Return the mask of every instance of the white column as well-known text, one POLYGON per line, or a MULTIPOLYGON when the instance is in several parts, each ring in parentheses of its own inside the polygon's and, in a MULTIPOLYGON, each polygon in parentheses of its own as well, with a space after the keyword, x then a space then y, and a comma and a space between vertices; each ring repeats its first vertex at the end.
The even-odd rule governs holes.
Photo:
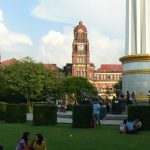
POLYGON ((150 54, 150 0, 126 0, 126 38, 125 53, 126 55, 137 54, 150 54))
POLYGON ((135 19, 134 17, 135 25, 135 30, 136 28, 135 35, 135 45, 136 43, 135 47, 136 49, 135 54, 141 54, 142 48, 142 34, 144 33, 142 33, 143 17, 143 0, 134 0, 135 4, 134 2, 135 9, 134 10, 135 19))
POLYGON ((150 6, 150 0, 146 0, 144 1, 143 12, 143 28, 142 43, 142 54, 149 54, 150 52, 150 7, 147 6, 150 6))
POLYGON ((135 25, 134 10, 134 3, 136 3, 132 0, 126 0, 126 38, 125 51, 125 55, 132 55, 130 54, 135 53, 135 25))

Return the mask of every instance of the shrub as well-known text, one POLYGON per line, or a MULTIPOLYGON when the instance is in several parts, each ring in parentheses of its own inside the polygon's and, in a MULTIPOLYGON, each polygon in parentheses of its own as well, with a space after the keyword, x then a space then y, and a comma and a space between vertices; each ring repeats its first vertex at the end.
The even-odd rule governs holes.
POLYGON ((0 120, 5 120, 5 116, 6 108, 7 103, 3 102, 0 102, 0 120))
POLYGON ((42 104, 35 104, 33 107, 33 125, 56 125, 57 123, 57 107, 56 105, 42 104))
POLYGON ((128 106, 128 119, 132 121, 136 119, 137 118, 138 118, 142 121, 143 125, 143 129, 145 130, 149 130, 150 128, 150 105, 132 105, 128 106))
POLYGON ((77 128, 90 128, 91 126, 92 110, 92 105, 74 105, 73 108, 73 118, 72 118, 73 120, 72 127, 77 128))
POLYGON ((7 104, 6 109, 5 118, 5 122, 8 123, 24 123, 26 122, 26 118, 27 106, 26 104, 7 104))
POLYGON ((120 99, 112 101, 112 114, 120 114, 125 110, 126 104, 124 100, 121 100, 120 99))
POLYGON ((72 104, 68 104, 66 110, 68 111, 72 111, 73 107, 73 105, 72 104))

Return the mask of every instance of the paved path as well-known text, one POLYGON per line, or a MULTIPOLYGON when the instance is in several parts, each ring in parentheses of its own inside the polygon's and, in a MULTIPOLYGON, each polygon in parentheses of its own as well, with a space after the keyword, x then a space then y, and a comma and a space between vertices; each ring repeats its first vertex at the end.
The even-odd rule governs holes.
MULTIPOLYGON (((123 120, 102 120, 100 121, 102 125, 120 125, 122 121, 123 120)), ((72 119, 68 118, 57 118, 57 122, 60 123, 72 123, 72 119)))
MULTIPOLYGON (((72 123, 72 112, 58 112, 57 114, 58 118, 57 116, 57 122, 60 123, 72 123)), ((105 119, 107 120, 103 119, 105 120, 101 120, 101 124, 106 125, 121 125, 119 124, 123 121, 121 120, 109 120, 105 119)), ((31 113, 27 113, 27 119, 28 121, 32 121, 33 119, 33 114, 31 113)), ((126 115, 123 115, 124 118, 126 115)), ((114 115, 109 115, 112 116, 114 115)))

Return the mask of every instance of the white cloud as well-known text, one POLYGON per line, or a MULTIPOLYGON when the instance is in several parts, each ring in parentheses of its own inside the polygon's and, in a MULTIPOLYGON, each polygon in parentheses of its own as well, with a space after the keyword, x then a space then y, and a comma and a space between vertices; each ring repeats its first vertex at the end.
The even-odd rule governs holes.
POLYGON ((2 10, 0 8, 0 22, 3 21, 4 21, 3 14, 2 10))
MULTIPOLYGON (((78 21, 82 20, 83 24, 87 25, 88 32, 88 36, 90 44, 90 50, 91 62, 95 64, 96 67, 99 67, 103 63, 120 63, 119 58, 124 55, 124 43, 125 21, 125 0, 74 0, 39 0, 38 4, 34 8, 31 13, 35 17, 52 21, 66 23, 73 24, 74 26, 78 24, 78 21)), ((63 33, 51 31, 42 38, 40 48, 41 52, 40 55, 45 62, 52 63, 56 63, 57 65, 62 67, 64 65, 68 62, 71 62, 73 33, 73 26, 68 33, 66 29, 63 33)))
POLYGON ((46 35, 41 38, 40 45, 40 52, 38 58, 38 60, 42 60, 45 63, 51 63, 56 64, 60 67, 64 66, 65 64, 69 62, 71 63, 72 43, 73 37, 72 32, 70 29, 66 32, 62 33, 55 31, 49 31, 46 35))
POLYGON ((71 24, 76 24, 78 20, 79 21, 81 20, 86 24, 87 24, 89 28, 97 28, 97 30, 102 32, 110 36, 114 36, 123 37, 125 28, 124 27, 125 17, 124 19, 125 13, 125 0, 74 0, 39 0, 39 2, 34 8, 32 11, 32 15, 39 18, 46 19, 52 21, 65 22, 71 24))
MULTIPOLYGON (((41 38, 40 49, 38 60, 41 60, 46 63, 52 63, 56 64, 60 67, 62 67, 67 63, 71 63, 72 55, 72 49, 73 33, 73 29, 69 29, 67 30, 66 30, 62 33, 54 31, 49 31, 46 35, 41 38)), ((88 34, 90 46, 90 53, 91 63, 94 63, 96 67, 98 67, 103 63, 119 63, 119 59, 123 54, 124 45, 124 41, 121 39, 111 39, 108 37, 104 35, 100 34, 95 30, 93 31, 89 31, 89 36, 88 34)))
POLYGON ((3 12, 0 10, 0 20, 3 22, 0 22, 0 50, 4 52, 7 52, 5 51, 12 53, 17 52, 18 50, 17 48, 18 46, 23 44, 24 45, 32 46, 32 41, 30 37, 24 33, 17 33, 9 30, 3 21, 4 20, 2 16, 1 18, 2 15, 3 17, 3 12))
POLYGON ((124 56, 124 40, 122 39, 114 39, 109 37, 105 35, 103 35, 99 33, 95 30, 96 31, 91 31, 91 34, 89 38, 90 46, 91 62, 93 62, 94 63, 96 67, 98 67, 102 64, 115 64, 120 63, 119 60, 120 57, 124 56))

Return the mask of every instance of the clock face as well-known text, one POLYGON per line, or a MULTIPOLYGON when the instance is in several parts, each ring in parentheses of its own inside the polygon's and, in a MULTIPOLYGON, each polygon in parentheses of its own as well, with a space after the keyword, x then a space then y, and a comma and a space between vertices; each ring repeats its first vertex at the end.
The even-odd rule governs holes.
POLYGON ((80 51, 84 50, 84 44, 78 44, 77 49, 78 47, 79 52, 80 51))

